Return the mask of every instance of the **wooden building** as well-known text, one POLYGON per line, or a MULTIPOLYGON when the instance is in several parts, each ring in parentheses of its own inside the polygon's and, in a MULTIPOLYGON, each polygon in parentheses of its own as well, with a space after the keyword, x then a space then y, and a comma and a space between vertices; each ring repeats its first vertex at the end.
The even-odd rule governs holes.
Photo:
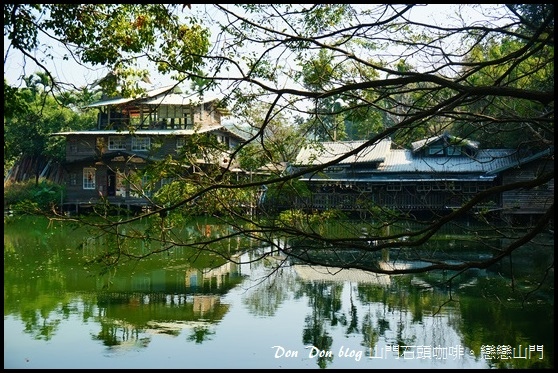
POLYGON ((89 105, 99 109, 98 119, 94 129, 86 131, 55 132, 52 136, 64 136, 66 140, 66 157, 64 165, 65 174, 66 194, 63 203, 66 209, 78 211, 80 207, 91 206, 97 203, 102 199, 110 203, 128 208, 149 207, 151 194, 170 180, 164 179, 154 181, 146 180, 142 173, 150 163, 178 157, 190 137, 195 136, 207 136, 214 140, 215 146, 213 150, 192 154, 188 157, 189 163, 182 163, 185 174, 193 174, 207 166, 217 164, 223 167, 232 167, 229 156, 231 150, 240 144, 244 139, 221 124, 222 111, 217 99, 202 100, 192 99, 172 91, 172 86, 151 91, 139 98, 125 98, 105 100, 89 105), (131 182, 134 173, 142 175, 140 181, 131 182), (148 195, 144 194, 147 183, 149 186, 148 195))
MULTIPOLYGON (((552 177, 548 183, 532 188, 519 188, 503 192, 501 196, 501 208, 504 213, 511 215, 537 215, 546 210, 554 203, 554 180, 552 177)), ((517 161, 505 167, 493 170, 488 174, 495 174, 499 175, 502 185, 507 185, 519 182, 528 182, 544 174, 554 172, 554 153, 552 148, 523 157, 518 157, 517 161)))
MULTIPOLYGON (((478 193, 504 183, 509 183, 518 178, 530 178, 543 167, 553 165, 549 152, 543 152, 524 159, 514 149, 481 149, 477 142, 461 139, 445 133, 441 135, 414 142, 410 149, 395 149, 390 139, 384 139, 318 172, 306 172, 300 179, 309 188, 310 194, 283 198, 264 196, 262 208, 269 210, 300 209, 308 211, 320 211, 332 209, 365 214, 376 209, 385 209, 408 212, 419 211, 448 211, 460 207, 478 193)), ((553 180, 543 194, 537 190, 508 192, 489 196, 475 207, 493 211, 540 213, 553 202, 553 180)), ((340 156, 363 145, 366 141, 347 141, 343 142, 325 142, 302 149, 291 167, 291 172, 303 172, 313 166, 326 164, 340 156)))

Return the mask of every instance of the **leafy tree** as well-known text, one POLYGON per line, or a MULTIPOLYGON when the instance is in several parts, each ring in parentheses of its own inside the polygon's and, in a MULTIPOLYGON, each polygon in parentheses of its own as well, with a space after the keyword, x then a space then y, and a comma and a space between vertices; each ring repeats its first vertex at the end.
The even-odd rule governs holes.
MULTIPOLYGON (((539 125, 532 125, 532 119, 544 114, 544 110, 539 102, 527 100, 509 100, 505 97, 486 97, 477 99, 469 104, 469 116, 455 122, 455 134, 479 141, 486 147, 498 148, 502 147, 536 149, 544 148, 553 142, 553 129, 550 122, 543 126, 539 125), (503 119, 498 123, 488 118, 498 117, 503 119)), ((511 37, 504 37, 496 41, 492 40, 475 46, 471 51, 467 59, 471 64, 477 64, 491 60, 501 60, 506 61, 496 65, 487 66, 483 69, 476 71, 465 68, 469 84, 476 86, 504 85, 518 89, 528 89, 538 91, 552 90, 553 86, 547 79, 553 72, 553 65, 540 65, 541 62, 553 56, 552 51, 533 51, 529 58, 507 59, 506 56, 523 47, 523 43, 515 38, 511 37)))
MULTIPOLYGON (((34 57, 33 52, 41 46, 41 32, 51 31, 67 49, 67 53, 62 59, 76 58, 81 64, 106 67, 110 70, 105 77, 91 84, 100 86, 106 94, 112 95, 117 92, 125 96, 134 95, 143 91, 138 82, 148 79, 148 70, 141 67, 145 62, 144 58, 155 63, 158 70, 164 73, 175 73, 179 79, 181 74, 190 73, 200 73, 204 63, 202 56, 209 50, 208 30, 192 19, 181 19, 178 14, 173 13, 173 9, 184 9, 191 5, 137 4, 4 4, 4 33, 10 41, 11 47, 18 50, 38 65, 44 67, 43 60, 50 56, 34 57)), ((50 76, 52 84, 62 84, 51 77, 49 71, 45 71, 50 76)), ((79 88, 72 84, 65 82, 75 88, 79 88)))
POLYGON ((242 132, 245 137, 251 137, 255 138, 244 147, 239 155, 240 159, 240 165, 243 169, 254 171, 265 166, 271 166, 294 161, 304 139, 296 126, 287 118, 281 112, 273 113, 269 111, 270 107, 262 103, 256 103, 252 102, 249 104, 237 105, 237 120, 244 125, 238 132, 242 132))
MULTIPOLYGON (((339 112, 341 95, 326 97, 316 97, 313 101, 315 115, 307 123, 308 128, 307 130, 315 140, 324 141, 333 141, 344 140, 347 136, 344 123, 340 117, 339 112)), ((302 66, 302 74, 303 86, 309 90, 316 93, 332 89, 344 74, 343 65, 336 65, 332 53, 325 50, 320 50, 316 58, 308 61, 302 66)))
MULTIPOLYGON (((39 73, 24 78, 26 88, 17 88, 10 86, 4 79, 5 103, 6 110, 4 114, 4 147, 5 167, 4 174, 6 174, 6 167, 10 167, 19 159, 26 157, 34 158, 43 157, 59 161, 64 160, 65 154, 65 145, 62 139, 49 136, 54 132, 73 129, 77 130, 88 128, 94 117, 94 113, 85 114, 80 112, 78 108, 90 99, 91 95, 87 90, 80 92, 64 92, 60 94, 53 94, 49 92, 51 85, 49 76, 43 73, 39 73)), ((36 184, 41 170, 35 169, 36 184)))
MULTIPOLYGON (((235 156, 256 154, 253 149, 265 149, 265 157, 253 157, 253 167, 286 157, 268 135, 273 116, 280 114, 292 119, 309 139, 338 140, 349 134, 347 123, 363 125, 349 136, 366 138, 365 147, 389 136, 401 145, 450 129, 460 131, 466 138, 493 139, 495 131, 502 129, 508 132, 503 145, 536 144, 546 147, 553 146, 554 60, 553 5, 463 5, 458 7, 450 25, 443 25, 440 20, 418 21, 412 16, 421 9, 419 5, 275 4, 208 5, 200 7, 185 5, 84 4, 68 5, 47 4, 41 5, 9 4, 4 7, 5 33, 13 48, 32 59, 41 42, 38 34, 52 35, 65 44, 73 57, 86 64, 106 66, 111 72, 102 85, 130 95, 137 91, 130 78, 145 77, 139 62, 152 62, 159 72, 171 74, 181 83, 188 82, 201 91, 219 89, 233 105, 232 112, 254 102, 266 102, 265 115, 251 116, 252 138, 235 156), (477 17, 467 17, 468 12, 477 12, 477 17)), ((374 234, 363 239, 357 222, 347 223, 330 233, 318 220, 301 214, 301 224, 289 224, 279 216, 253 216, 242 214, 230 204, 221 204, 219 217, 234 228, 235 235, 247 236, 280 250, 288 257, 314 263, 327 263, 331 257, 341 258, 357 250, 360 254, 344 261, 339 265, 377 272, 400 273, 444 269, 458 272, 473 268, 485 268, 509 256, 525 243, 538 238, 553 222, 553 205, 527 230, 514 230, 505 247, 484 259, 459 262, 448 261, 449 257, 430 259, 417 249, 443 228, 454 224, 460 228, 458 219, 470 212, 486 197, 508 188, 534 188, 553 183, 553 170, 525 182, 484 191, 448 215, 419 220, 398 212, 386 210, 371 211, 375 221, 362 221, 374 234), (366 254, 397 248, 405 258, 422 258, 431 264, 420 268, 386 269, 371 265, 365 259, 366 254), (379 241, 375 247, 366 244, 371 238, 379 241)), ((297 198, 298 193, 305 193, 296 184, 300 174, 277 175, 265 180, 235 182, 228 175, 217 172, 196 180, 196 192, 152 213, 163 214, 185 207, 205 196, 220 200, 219 191, 274 186, 286 198, 297 198)), ((108 225, 125 225, 143 217, 134 217, 127 220, 107 221, 108 225)), ((326 164, 313 168, 317 172, 330 165, 326 164)), ((210 242, 201 241, 199 246, 206 249, 210 242)), ((51 84, 61 84, 52 78, 51 84)))

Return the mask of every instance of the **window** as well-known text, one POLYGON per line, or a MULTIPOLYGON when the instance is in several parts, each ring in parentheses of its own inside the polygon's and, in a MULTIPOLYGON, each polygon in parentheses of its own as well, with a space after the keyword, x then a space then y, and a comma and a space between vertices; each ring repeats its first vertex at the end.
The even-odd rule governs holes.
POLYGON ((432 191, 441 191, 446 190, 446 185, 445 185, 441 183, 434 183, 432 186, 432 191))
POLYGON ((69 143, 69 152, 72 153, 77 153, 78 151, 78 145, 76 140, 71 140, 69 143))
POLYGON ((75 186, 76 184, 77 186, 78 175, 76 173, 73 173, 69 174, 69 185, 75 186))
POLYGON ((443 146, 441 145, 434 145, 428 148, 428 154, 431 155, 443 155, 444 153, 443 146))
POLYGON ((148 137, 133 137, 132 140, 132 150, 135 151, 145 151, 149 150, 150 146, 150 138, 148 137))
POLYGON ((159 118, 181 118, 183 115, 183 109, 181 106, 173 105, 161 105, 159 108, 158 112, 159 118))
POLYGON ((125 139, 123 136, 109 136, 109 142, 108 149, 111 150, 126 150, 126 146, 125 139))
POLYGON ((447 185, 447 189, 453 191, 460 191, 461 189, 461 185, 457 184, 457 185, 453 182, 452 182, 447 185))
POLYGON ((84 168, 83 171, 83 189, 95 189, 96 187, 95 179, 96 177, 96 172, 95 168, 84 168))
POLYGON ((431 190, 431 185, 429 184, 418 184, 416 187, 417 192, 426 192, 431 190))
POLYGON ((193 115, 192 108, 190 107, 185 107, 184 110, 183 114, 186 127, 191 127, 193 124, 193 115))

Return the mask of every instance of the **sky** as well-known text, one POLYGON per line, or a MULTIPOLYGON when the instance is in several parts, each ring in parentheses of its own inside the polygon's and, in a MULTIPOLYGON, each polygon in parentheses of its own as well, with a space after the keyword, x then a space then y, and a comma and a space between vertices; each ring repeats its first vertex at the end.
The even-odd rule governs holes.
MULTIPOLYGON (((50 49, 54 59, 52 60, 45 60, 44 64, 55 78, 62 82, 70 82, 78 87, 83 87, 94 82, 107 74, 108 69, 101 66, 83 66, 79 64, 74 60, 63 60, 62 57, 65 51, 63 46, 56 44, 51 44, 50 49)), ((38 71, 42 71, 32 60, 26 59, 18 52, 10 52, 8 58, 5 58, 4 69, 4 76, 10 85, 17 85, 21 76, 28 76, 38 71)), ((172 80, 168 77, 162 76, 154 70, 151 73, 156 83, 154 88, 160 87, 172 84, 172 80)), ((8 42, 6 37, 4 37, 4 55, 6 56, 8 42)), ((42 53, 36 51, 35 58, 42 58, 42 53)))
MULTIPOLYGON (((70 82, 78 87, 82 87, 92 83, 106 74, 108 70, 100 66, 87 68, 72 60, 63 60, 62 57, 65 53, 64 48, 59 45, 51 44, 49 52, 54 56, 54 60, 44 62, 55 78, 63 82, 70 82)), ((4 75, 9 84, 18 86, 21 75, 27 76, 37 71, 37 67, 30 59, 24 60, 21 54, 14 50, 8 52, 7 48, 9 44, 5 35, 4 40, 4 75)), ((416 20, 420 20, 426 23, 432 23, 439 24, 452 22, 452 14, 456 11, 458 4, 428 4, 428 5, 417 7, 412 10, 412 15, 416 20)), ((174 82, 170 77, 159 74, 152 68, 151 75, 152 86, 147 88, 157 88, 173 84, 174 82)), ((473 11, 469 14, 460 14, 474 20, 483 16, 481 12, 477 11, 473 11)), ((192 9, 193 11, 206 9, 205 4, 197 5, 193 4, 192 9)), ((38 52, 35 54, 39 59, 43 54, 38 52)), ((216 35, 216 30, 212 30, 212 35, 216 35)))

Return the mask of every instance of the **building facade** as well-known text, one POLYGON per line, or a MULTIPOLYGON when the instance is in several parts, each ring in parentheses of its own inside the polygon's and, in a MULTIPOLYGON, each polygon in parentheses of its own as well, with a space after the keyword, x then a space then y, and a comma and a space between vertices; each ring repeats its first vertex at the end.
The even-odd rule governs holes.
POLYGON ((222 110, 217 99, 201 100, 191 99, 172 91, 172 87, 149 91, 142 97, 104 100, 88 106, 99 110, 97 123, 94 129, 86 131, 55 132, 52 136, 64 136, 66 140, 66 158, 64 162, 66 193, 63 203, 66 209, 72 210, 96 204, 101 200, 128 208, 149 206, 151 194, 170 181, 170 179, 150 180, 143 174, 147 167, 155 162, 171 159, 180 159, 182 169, 185 175, 194 174, 211 165, 218 165, 222 167, 233 167, 229 158, 230 152, 244 140, 241 136, 229 130, 221 124, 222 110), (204 137, 205 144, 214 144, 185 157, 183 149, 193 137, 204 137))

